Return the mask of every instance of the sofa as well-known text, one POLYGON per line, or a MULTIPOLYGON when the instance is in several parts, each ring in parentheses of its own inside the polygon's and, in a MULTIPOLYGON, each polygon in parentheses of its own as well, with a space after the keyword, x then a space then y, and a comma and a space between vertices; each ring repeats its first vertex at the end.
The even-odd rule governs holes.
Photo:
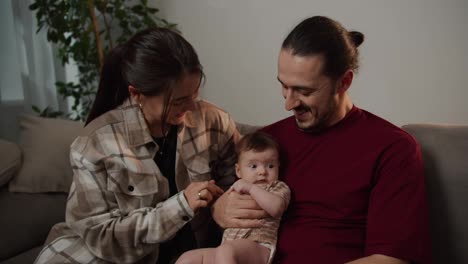
MULTIPOLYGON (((69 146, 80 130, 83 125, 77 122, 66 120, 42 118, 31 115, 19 115, 16 124, 9 122, 6 126, 10 131, 1 130, 0 139, 0 207, 1 212, 0 223, 0 263, 33 263, 35 258, 38 254, 52 225, 58 222, 64 221, 64 215, 68 189, 71 182, 72 173, 68 157, 69 146), (14 130, 19 133, 7 133, 14 130)), ((1 119, 2 124, 7 120, 1 119)))
MULTIPOLYGON (((68 146, 80 130, 83 124, 66 120, 52 119, 24 115, 19 118, 20 131, 17 140, 0 138, 0 210, 3 214, 0 218, 0 264, 33 263, 35 258, 40 251, 50 229, 55 223, 63 221, 68 187, 71 181, 71 169, 68 163, 68 146)), ((434 257, 435 263, 468 263, 468 225, 464 221, 468 220, 468 210, 464 209, 468 201, 468 126, 463 126, 436 124, 409 124, 401 127, 414 136, 421 146, 427 180, 427 189, 429 205, 429 217, 434 257)), ((238 123, 241 133, 252 131, 258 127, 238 123)))

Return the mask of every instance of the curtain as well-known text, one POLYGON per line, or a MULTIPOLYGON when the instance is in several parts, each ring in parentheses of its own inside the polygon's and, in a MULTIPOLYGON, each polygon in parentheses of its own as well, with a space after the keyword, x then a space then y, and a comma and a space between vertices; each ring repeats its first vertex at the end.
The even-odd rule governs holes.
MULTIPOLYGON (((11 58, 16 58, 16 63, 2 62, 7 64, 11 67, 17 67, 17 69, 10 69, 19 76, 16 81, 19 87, 0 87, 1 90, 10 89, 22 89, 22 97, 25 112, 31 112, 33 104, 41 109, 49 107, 55 110, 61 110, 63 111, 67 109, 66 102, 58 95, 55 85, 56 80, 65 80, 65 72, 60 62, 55 59, 54 48, 46 39, 46 32, 44 29, 37 33, 37 25, 35 15, 29 8, 32 0, 2 0, 0 3, 4 13, 10 11, 12 23, 6 23, 13 26, 13 34, 3 34, 5 30, 11 32, 11 29, 2 27, 2 36, 15 46, 9 51, 17 54, 7 54, 11 58)), ((8 101, 3 96, 2 101, 8 101)), ((6 94, 3 90, 1 94, 6 94)))

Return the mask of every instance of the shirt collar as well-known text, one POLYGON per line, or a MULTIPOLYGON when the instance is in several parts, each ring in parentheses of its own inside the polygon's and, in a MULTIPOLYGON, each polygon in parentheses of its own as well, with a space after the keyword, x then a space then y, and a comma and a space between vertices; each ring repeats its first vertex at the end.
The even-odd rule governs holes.
POLYGON ((130 99, 127 99, 119 108, 121 109, 127 138, 130 146, 138 146, 146 144, 153 141, 150 131, 147 125, 143 115, 138 105, 131 103, 130 99))
MULTIPOLYGON (((130 99, 126 99, 123 104, 119 108, 121 109, 123 116, 125 129, 129 145, 132 146, 138 146, 146 144, 152 142, 154 143, 153 139, 150 132, 149 128, 146 122, 143 114, 140 108, 137 104, 132 104, 130 99)), ((202 115, 199 101, 198 103, 197 101, 195 110, 187 113, 185 120, 182 124, 178 126, 178 135, 180 136, 183 132, 185 127, 194 128, 196 124, 202 121, 202 115)))

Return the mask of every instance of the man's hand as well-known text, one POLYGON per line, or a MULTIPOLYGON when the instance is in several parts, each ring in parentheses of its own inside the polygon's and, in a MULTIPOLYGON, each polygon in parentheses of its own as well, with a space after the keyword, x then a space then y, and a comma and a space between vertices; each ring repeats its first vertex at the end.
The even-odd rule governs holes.
POLYGON ((235 227, 242 228, 253 228, 262 226, 264 222, 262 219, 269 216, 266 212, 259 207, 257 203, 250 195, 240 194, 234 191, 228 191, 218 198, 212 206, 212 214, 215 221, 223 228, 235 227))

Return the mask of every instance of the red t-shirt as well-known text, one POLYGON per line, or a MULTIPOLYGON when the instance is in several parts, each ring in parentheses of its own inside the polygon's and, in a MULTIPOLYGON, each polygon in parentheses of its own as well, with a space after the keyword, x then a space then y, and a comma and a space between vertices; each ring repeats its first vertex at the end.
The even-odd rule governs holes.
POLYGON ((291 202, 281 224, 275 260, 281 263, 342 263, 374 254, 382 254, 418 263, 430 263, 430 247, 424 173, 419 145, 409 134, 388 122, 366 111, 354 107, 343 120, 319 133, 310 133, 299 130, 292 116, 262 129, 273 136, 282 147, 281 179, 287 183, 291 190, 291 202))

